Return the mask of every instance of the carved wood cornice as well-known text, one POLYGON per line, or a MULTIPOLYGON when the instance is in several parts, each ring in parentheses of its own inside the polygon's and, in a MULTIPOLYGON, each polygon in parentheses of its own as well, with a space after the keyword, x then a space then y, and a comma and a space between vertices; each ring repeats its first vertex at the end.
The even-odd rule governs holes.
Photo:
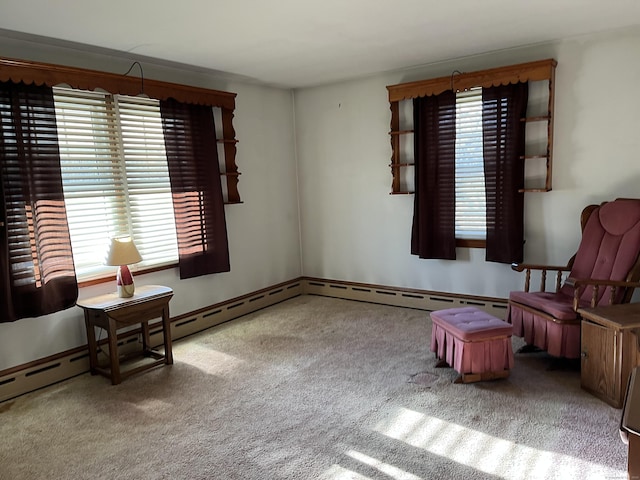
POLYGON ((454 73, 449 76, 388 86, 387 87, 390 102, 394 102, 432 95, 436 95, 448 90, 465 90, 475 87, 488 87, 519 82, 549 80, 553 78, 557 62, 553 59, 544 60, 466 73, 454 73))
POLYGON ((73 88, 88 90, 102 89, 112 94, 137 95, 142 93, 152 98, 163 100, 170 98, 186 103, 208 105, 234 111, 236 94, 222 91, 166 82, 133 76, 128 76, 80 68, 5 58, 0 58, 0 81, 23 82, 27 84, 45 85, 52 86, 65 84, 73 88))

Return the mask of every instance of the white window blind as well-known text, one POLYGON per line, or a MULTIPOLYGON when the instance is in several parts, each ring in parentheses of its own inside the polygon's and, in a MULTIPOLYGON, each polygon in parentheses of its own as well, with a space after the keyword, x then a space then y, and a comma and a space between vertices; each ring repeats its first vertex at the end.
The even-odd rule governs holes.
POLYGON ((156 266, 175 262, 177 258, 177 246, 170 188, 158 100, 135 97, 117 96, 101 93, 54 87, 54 93, 60 150, 63 185, 76 272, 79 279, 84 280, 103 275, 114 268, 102 265, 110 237, 132 236, 143 260, 138 266, 156 266))
POLYGON ((177 261, 178 254, 175 224, 170 184, 159 105, 157 100, 134 97, 117 96, 119 119, 122 134, 123 154, 125 160, 131 234, 143 258, 141 265, 158 265, 177 261))
POLYGON ((482 88, 476 88, 466 91, 458 92, 456 96, 456 139, 455 152, 456 162, 455 175, 456 189, 455 193, 456 199, 455 226, 456 238, 486 240, 486 205, 483 154, 482 105, 482 88))

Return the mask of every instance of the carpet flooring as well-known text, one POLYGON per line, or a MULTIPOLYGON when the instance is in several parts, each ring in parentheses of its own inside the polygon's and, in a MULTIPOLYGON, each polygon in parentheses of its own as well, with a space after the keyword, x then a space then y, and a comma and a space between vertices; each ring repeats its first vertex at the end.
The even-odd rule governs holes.
MULTIPOLYGON (((552 360, 545 353, 516 354, 515 367, 507 379, 463 385, 451 383, 458 376, 454 370, 437 368, 429 347, 431 323, 427 312, 316 296, 300 296, 173 343, 175 364, 143 372, 114 387, 103 377, 86 374, 0 404, 0 480, 41 479, 397 479, 626 479, 626 447, 618 437, 620 412, 582 390, 576 370, 546 370, 552 360)), ((521 345, 521 339, 513 338, 514 349, 521 345)))

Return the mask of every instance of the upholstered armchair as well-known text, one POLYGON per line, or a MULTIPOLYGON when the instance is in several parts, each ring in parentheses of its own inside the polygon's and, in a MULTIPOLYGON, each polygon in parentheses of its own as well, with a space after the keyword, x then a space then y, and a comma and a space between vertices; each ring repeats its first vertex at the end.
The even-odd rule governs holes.
POLYGON ((635 287, 640 287, 640 199, 618 199, 599 205, 590 205, 583 210, 581 218, 582 238, 576 253, 565 266, 552 266, 525 264, 512 264, 514 270, 525 273, 524 291, 514 291, 510 293, 506 320, 513 324, 513 334, 524 338, 528 345, 547 351, 550 355, 571 359, 580 358, 580 335, 581 319, 577 311, 579 308, 630 302, 635 287), (540 291, 529 292, 532 272, 536 272, 540 279, 540 291), (555 278, 555 291, 546 291, 547 277, 550 271, 555 278))

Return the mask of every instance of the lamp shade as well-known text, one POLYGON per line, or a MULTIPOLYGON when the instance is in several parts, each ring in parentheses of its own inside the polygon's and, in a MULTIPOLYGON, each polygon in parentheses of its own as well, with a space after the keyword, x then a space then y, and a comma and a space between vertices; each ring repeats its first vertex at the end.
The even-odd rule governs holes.
POLYGON ((112 238, 105 260, 105 265, 118 266, 127 265, 139 262, 142 260, 141 256, 134 243, 130 237, 126 237, 124 238, 112 238))

